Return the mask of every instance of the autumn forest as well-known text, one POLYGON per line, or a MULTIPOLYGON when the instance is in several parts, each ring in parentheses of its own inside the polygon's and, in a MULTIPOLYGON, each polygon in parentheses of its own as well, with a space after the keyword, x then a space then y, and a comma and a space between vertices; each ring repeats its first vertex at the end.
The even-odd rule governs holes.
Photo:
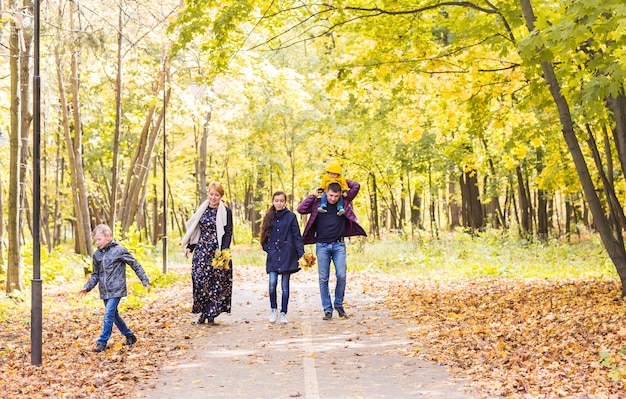
MULTIPOLYGON (((451 235, 464 242, 487 235, 532 245, 595 240, 610 267, 617 292, 577 287, 616 302, 626 291, 626 249, 623 232, 626 227, 626 4, 621 0, 597 0, 355 1, 309 2, 229 0, 150 1, 54 0, 41 2, 41 142, 41 219, 33 222, 33 2, 29 0, 0 0, 0 280, 7 294, 27 290, 32 260, 33 224, 39 222, 44 259, 54 265, 54 257, 72 252, 88 274, 92 227, 107 222, 135 248, 157 248, 165 234, 178 250, 186 221, 206 195, 207 183, 221 181, 235 220, 235 245, 257 244, 261 219, 276 189, 288 193, 288 209, 295 209, 302 198, 316 189, 327 164, 340 163, 346 177, 362 184, 353 206, 368 235, 359 249, 391 241, 437 245, 451 235)), ((623 382, 625 358, 609 360, 612 382, 623 382)), ((419 314, 428 298, 412 298, 419 314)), ((0 364, 9 355, 0 348, 0 364)), ((63 267, 53 266, 52 275, 63 267)))

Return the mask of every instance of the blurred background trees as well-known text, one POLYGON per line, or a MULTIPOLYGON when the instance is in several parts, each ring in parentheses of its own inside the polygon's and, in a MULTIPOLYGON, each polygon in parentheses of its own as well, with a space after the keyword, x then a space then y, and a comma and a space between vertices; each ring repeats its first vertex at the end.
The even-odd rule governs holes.
MULTIPOLYGON (((220 180, 227 189, 226 200, 235 212, 237 243, 257 239, 260 220, 276 189, 288 192, 290 209, 316 188, 327 162, 340 162, 347 177, 362 183, 361 192, 353 206, 373 240, 391 234, 410 238, 425 235, 436 238, 441 230, 459 228, 475 235, 486 228, 513 229, 526 241, 568 236, 582 227, 598 231, 620 275, 626 275, 626 256, 621 235, 626 223, 623 208, 626 161, 626 101, 624 96, 626 7, 620 2, 503 0, 498 2, 378 2, 376 6, 340 0, 329 4, 233 1, 141 2, 126 0, 117 3, 89 0, 81 2, 48 1, 42 4, 42 241, 48 253, 70 245, 77 254, 92 253, 90 231, 97 223, 117 223, 121 234, 136 228, 148 242, 156 243, 162 234, 164 211, 173 245, 177 245, 186 219, 206 195, 206 183, 220 180), (167 192, 162 192, 163 150, 168 155, 167 192)), ((21 289, 22 245, 30 242, 30 160, 32 5, 29 1, 0 1, 0 66, 0 129, 10 140, 0 151, 5 237, 7 291, 21 289)))

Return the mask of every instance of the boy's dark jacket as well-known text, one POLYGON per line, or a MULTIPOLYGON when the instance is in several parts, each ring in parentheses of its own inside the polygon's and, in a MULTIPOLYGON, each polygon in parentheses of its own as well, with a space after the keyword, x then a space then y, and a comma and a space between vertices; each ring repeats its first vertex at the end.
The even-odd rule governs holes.
POLYGON ((93 272, 90 278, 87 282, 84 287, 87 291, 91 291, 99 283, 100 298, 105 299, 123 297, 127 295, 126 278, 126 265, 130 266, 145 287, 149 284, 149 280, 145 272, 139 263, 129 252, 125 247, 113 240, 103 248, 96 251, 92 257, 92 262, 93 272))

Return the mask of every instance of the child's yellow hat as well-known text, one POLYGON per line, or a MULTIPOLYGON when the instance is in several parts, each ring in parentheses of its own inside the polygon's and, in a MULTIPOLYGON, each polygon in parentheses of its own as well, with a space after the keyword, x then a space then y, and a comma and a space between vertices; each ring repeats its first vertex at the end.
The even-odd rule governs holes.
POLYGON ((334 173, 341 175, 342 174, 342 170, 341 166, 337 163, 333 163, 329 164, 326 170, 327 172, 334 173))

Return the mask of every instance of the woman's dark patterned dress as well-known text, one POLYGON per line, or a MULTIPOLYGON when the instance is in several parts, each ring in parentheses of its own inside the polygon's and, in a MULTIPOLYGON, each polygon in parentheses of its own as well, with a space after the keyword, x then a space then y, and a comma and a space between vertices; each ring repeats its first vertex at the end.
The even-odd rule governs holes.
POLYGON ((203 313, 210 318, 214 318, 223 312, 231 313, 232 288, 232 263, 230 269, 213 269, 212 262, 215 254, 218 250, 218 245, 216 225, 217 208, 208 207, 199 221, 200 237, 198 242, 193 251, 192 271, 193 291, 193 313, 203 313))

